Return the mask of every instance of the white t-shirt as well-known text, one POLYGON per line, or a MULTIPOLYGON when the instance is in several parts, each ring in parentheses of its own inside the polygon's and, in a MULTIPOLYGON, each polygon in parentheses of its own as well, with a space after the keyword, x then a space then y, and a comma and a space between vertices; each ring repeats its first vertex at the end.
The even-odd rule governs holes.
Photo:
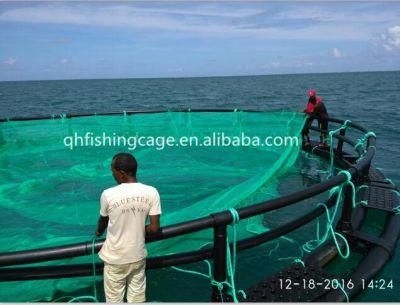
POLYGON ((160 198, 158 191, 153 187, 140 183, 122 183, 117 186, 107 189, 102 193, 100 201, 100 215, 109 217, 106 239, 104 244, 99 253, 100 258, 104 261, 110 264, 125 264, 135 262, 141 260, 147 256, 147 251, 145 245, 145 226, 148 215, 157 215, 161 214, 160 198))

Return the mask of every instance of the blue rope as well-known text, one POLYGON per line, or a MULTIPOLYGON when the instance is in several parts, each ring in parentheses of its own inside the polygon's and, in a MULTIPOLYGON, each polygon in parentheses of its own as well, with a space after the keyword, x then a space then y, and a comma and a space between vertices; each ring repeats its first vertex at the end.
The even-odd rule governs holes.
POLYGON ((298 258, 294 260, 294 263, 298 263, 301 264, 305 269, 305 264, 303 260, 302 262, 302 260, 298 258))
POLYGON ((280 245, 279 241, 276 241, 276 245, 273 249, 269 250, 268 255, 270 257, 274 251, 275 252, 280 246, 280 245))
POLYGON ((347 259, 349 257, 350 253, 350 248, 346 238, 340 233, 335 231, 333 227, 333 222, 336 215, 337 209, 335 209, 333 216, 330 215, 328 207, 324 204, 320 203, 319 205, 324 207, 326 212, 328 228, 329 230, 326 235, 325 240, 329 237, 329 231, 331 234, 334 242, 337 249, 338 253, 343 259, 347 259), (338 238, 337 237, 341 238, 344 241, 345 245, 345 253, 343 253, 341 248, 338 242, 338 238))
POLYGON ((217 287, 220 297, 221 300, 223 300, 223 296, 222 292, 224 287, 223 284, 225 283, 221 282, 215 281, 214 277, 213 279, 211 263, 207 260, 203 260, 204 264, 205 262, 208 268, 208 274, 206 274, 192 270, 180 268, 173 266, 172 265, 171 269, 181 272, 199 276, 204 277, 210 280, 210 284, 217 287))
POLYGON ((318 148, 318 146, 314 146, 311 151, 311 154, 314 154, 314 150, 318 148))
MULTIPOLYGON (((232 224, 231 223, 233 230, 233 254, 232 275, 233 277, 236 270, 236 255, 237 251, 236 249, 237 237, 236 224, 239 223, 240 219, 239 215, 236 209, 232 208, 230 208, 229 211, 232 215, 233 219, 232 224)), ((229 243, 228 244, 228 248, 230 252, 230 250, 229 243)))
POLYGON ((229 211, 231 214, 233 218, 231 225, 233 229, 233 240, 232 245, 233 243, 232 251, 233 253, 231 254, 228 237, 227 240, 227 268, 228 280, 229 282, 225 281, 225 283, 230 289, 230 293, 235 303, 238 303, 237 294, 235 283, 236 261, 237 246, 236 248, 237 241, 237 237, 236 224, 239 223, 240 219, 239 215, 236 209, 230 207, 229 211))
POLYGON ((195 275, 198 275, 209 279, 212 278, 211 265, 208 260, 203 260, 203 262, 205 262, 209 268, 208 269, 208 274, 206 274, 192 270, 180 268, 178 267, 172 266, 171 269, 182 272, 195 275))
POLYGON ((326 230, 322 237, 319 236, 319 219, 317 225, 317 236, 315 240, 311 240, 307 242, 303 245, 303 250, 309 253, 314 250, 326 241, 329 237, 331 235, 337 249, 338 253, 343 259, 347 259, 350 254, 350 248, 346 238, 340 233, 335 231, 333 227, 334 221, 336 217, 338 210, 339 204, 342 198, 343 194, 343 187, 346 185, 350 185, 352 192, 352 203, 355 208, 355 189, 354 185, 351 181, 351 174, 347 171, 342 170, 338 174, 346 174, 347 179, 344 183, 337 187, 331 189, 330 192, 329 197, 336 193, 337 196, 333 211, 331 215, 328 207, 324 203, 320 203, 316 206, 321 206, 325 209, 325 213, 327 218, 326 230), (338 239, 342 239, 345 245, 345 252, 343 252, 339 244, 338 239))
MULTIPOLYGON (((312 154, 308 153, 309 152, 304 152, 304 154, 305 158, 310 160, 317 161, 319 163, 320 163, 320 159, 317 157, 313 157, 312 154)), ((313 150, 315 148, 314 146, 313 150)))
POLYGON ((186 269, 175 267, 170 267, 177 271, 184 272, 189 274, 198 275, 210 279, 211 286, 216 286, 219 292, 221 300, 223 301, 223 296, 222 292, 225 284, 230 290, 230 294, 232 297, 234 302, 238 303, 237 295, 241 294, 245 300, 247 296, 243 290, 236 290, 235 281, 236 264, 237 242, 237 238, 236 225, 240 220, 238 212, 233 208, 229 209, 229 211, 232 215, 233 220, 231 225, 233 229, 232 254, 229 245, 229 241, 228 237, 226 242, 227 258, 227 280, 220 282, 215 280, 212 274, 211 264, 208 260, 204 260, 208 267, 208 274, 186 269))
POLYGON ((279 261, 284 260, 293 260, 294 263, 297 263, 302 262, 300 263, 304 265, 304 263, 301 258, 304 256, 304 252, 303 248, 298 242, 291 238, 286 237, 286 236, 279 237, 291 243, 295 244, 299 247, 300 253, 300 255, 299 256, 295 256, 280 258, 278 258, 279 261))
MULTIPOLYGON (((359 158, 357 158, 356 163, 358 163, 365 155, 367 151, 364 147, 369 137, 373 137, 372 136, 376 138, 376 134, 374 132, 370 131, 366 133, 365 133, 363 137, 358 140, 356 145, 354 147, 359 155, 359 158), (360 145, 362 148, 363 149, 361 154, 359 153, 357 149, 360 145)), ((376 147, 371 145, 370 148, 374 148, 376 151, 376 147)))
POLYGON ((387 178, 385 178, 385 181, 390 183, 394 185, 393 181, 391 179, 387 178))
POLYGON ((351 187, 352 201, 352 205, 354 209, 356 206, 356 191, 354 183, 351 181, 352 177, 349 171, 345 170, 343 170, 339 172, 338 175, 343 174, 345 174, 347 178, 346 182, 345 182, 341 185, 341 189, 339 190, 343 191, 342 190, 345 185, 349 185, 351 187))
POLYGON ((346 120, 342 126, 335 130, 329 131, 329 135, 330 153, 330 163, 328 179, 333 176, 334 166, 334 159, 333 140, 333 135, 341 131, 342 130, 347 129, 348 125, 352 122, 350 120, 346 120))
POLYGON ((361 146, 363 149, 363 155, 366 151, 364 147, 364 146, 366 142, 369 138, 370 137, 375 137, 376 139, 376 134, 374 132, 370 131, 366 133, 359 139, 354 147, 356 150, 357 152, 357 148, 361 146))
MULTIPOLYGON (((95 236, 92 241, 91 251, 92 259, 92 265, 93 271, 92 275, 93 283, 93 296, 84 296, 74 297, 68 301, 68 303, 72 303, 77 301, 79 302, 84 301, 88 301, 99 302, 98 299, 97 289, 96 284, 96 273, 95 254, 95 243, 97 238, 95 236)), ((67 297, 63 297, 59 299, 66 298, 67 297)), ((58 299, 53 302, 60 300, 58 299)))
POLYGON ((400 215, 400 205, 396 207, 393 209, 393 211, 396 215, 400 215))
POLYGON ((367 185, 362 185, 358 187, 357 188, 356 193, 358 193, 361 189, 365 188, 369 188, 369 186, 367 185))
POLYGON ((346 299, 346 302, 349 303, 349 297, 347 293, 344 288, 344 285, 342 286, 337 279, 333 279, 332 281, 332 285, 334 283, 336 283, 340 289, 343 293, 346 299))

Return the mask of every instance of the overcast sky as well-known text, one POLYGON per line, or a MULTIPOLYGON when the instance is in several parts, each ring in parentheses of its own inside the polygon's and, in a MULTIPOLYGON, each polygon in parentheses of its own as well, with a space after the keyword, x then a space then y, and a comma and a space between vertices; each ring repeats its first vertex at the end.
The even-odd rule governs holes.
POLYGON ((400 2, 274 2, 125 2, 0 2, 0 80, 72 79, 89 78, 174 77, 199 76, 276 74, 322 72, 400 70, 400 2))

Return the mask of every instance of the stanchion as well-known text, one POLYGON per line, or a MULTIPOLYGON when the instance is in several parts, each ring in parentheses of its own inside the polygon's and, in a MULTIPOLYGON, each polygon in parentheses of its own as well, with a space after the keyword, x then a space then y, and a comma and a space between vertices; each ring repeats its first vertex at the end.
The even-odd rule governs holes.
MULTIPOLYGON (((221 283, 226 281, 227 276, 226 272, 227 260, 227 229, 226 225, 217 225, 214 229, 214 247, 213 251, 214 267, 214 280, 221 283)), ((226 295, 223 286, 217 286, 213 285, 212 290, 212 296, 211 298, 212 302, 223 302, 223 296, 226 295)))
POLYGON ((346 133, 346 129, 341 129, 339 133, 341 137, 341 138, 338 139, 337 148, 337 154, 340 156, 342 156, 343 150, 343 145, 344 141, 343 138, 344 138, 346 133))
POLYGON ((337 226, 338 229, 344 233, 351 233, 353 230, 352 223, 353 201, 353 195, 351 185, 347 184, 344 187, 344 197, 342 211, 341 217, 337 226))

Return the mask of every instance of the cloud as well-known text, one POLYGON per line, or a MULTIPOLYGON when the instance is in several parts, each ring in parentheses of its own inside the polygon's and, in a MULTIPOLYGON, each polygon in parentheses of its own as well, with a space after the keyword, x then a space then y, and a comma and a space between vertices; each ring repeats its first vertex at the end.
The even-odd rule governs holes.
POLYGON ((4 61, 4 64, 11 66, 15 65, 17 63, 17 59, 16 58, 8 57, 7 60, 4 61))
POLYGON ((187 23, 194 23, 194 21, 202 21, 197 17, 224 18, 242 18, 252 16, 263 12, 263 10, 251 9, 243 9, 229 10, 222 8, 215 8, 171 9, 162 9, 144 8, 128 5, 111 5, 100 7, 96 7, 84 5, 73 5, 69 6, 55 5, 38 6, 12 9, 0 14, 0 20, 4 21, 36 23, 69 24, 76 25, 111 26, 123 26, 153 28, 161 28, 163 27, 179 29, 180 25, 187 23))
POLYGON ((240 18, 248 17, 262 13, 265 11, 258 9, 239 9, 231 10, 223 8, 216 6, 207 6, 205 7, 196 7, 189 9, 166 9, 142 8, 134 7, 135 12, 138 13, 161 14, 189 15, 196 16, 217 17, 240 18))
POLYGON ((337 59, 343 58, 344 57, 340 50, 338 48, 334 48, 332 51, 333 57, 337 59))
POLYGON ((378 24, 384 22, 392 22, 399 19, 399 13, 395 10, 378 10, 377 5, 369 3, 370 4, 361 4, 359 3, 353 6, 349 4, 340 4, 340 6, 321 6, 308 3, 295 9, 290 9, 280 12, 275 16, 282 19, 297 20, 312 20, 313 22, 330 23, 341 23, 364 24, 378 24))
POLYGON ((295 60, 283 62, 277 61, 273 61, 264 65, 263 68, 265 69, 274 68, 272 69, 287 68, 297 68, 310 67, 314 66, 314 63, 308 60, 298 59, 299 60, 295 60))
POLYGON ((390 52, 397 50, 400 50, 400 26, 398 25, 388 28, 386 33, 381 35, 381 38, 383 42, 383 45, 384 49, 390 52))
POLYGON ((175 68, 171 68, 167 69, 167 72, 170 73, 179 73, 184 72, 184 69, 181 67, 177 67, 175 68))
POLYGON ((359 40, 365 41, 371 38, 371 29, 367 22, 384 22, 384 20, 391 20, 395 17, 393 11, 386 11, 378 14, 375 10, 357 12, 357 19, 353 15, 356 10, 338 8, 338 12, 325 6, 307 5, 307 9, 299 5, 293 5, 294 8, 287 9, 275 3, 265 4, 258 4, 251 8, 240 5, 232 6, 217 4, 182 4, 178 7, 163 6, 159 7, 151 6, 146 7, 141 4, 110 4, 99 6, 92 4, 71 4, 55 3, 13 8, 2 11, 0 15, 0 22, 11 22, 72 25, 77 26, 116 27, 140 31, 149 30, 166 31, 197 36, 218 36, 251 37, 261 39, 277 39, 281 40, 290 39, 302 39, 323 41, 342 40, 359 40), (362 19, 358 15, 362 13, 362 19))
POLYGON ((271 63, 266 65, 266 67, 280 68, 281 67, 285 65, 280 62, 273 61, 275 62, 271 62, 271 63))
POLYGON ((66 58, 62 58, 60 62, 63 64, 67 64, 69 61, 70 60, 66 58))

